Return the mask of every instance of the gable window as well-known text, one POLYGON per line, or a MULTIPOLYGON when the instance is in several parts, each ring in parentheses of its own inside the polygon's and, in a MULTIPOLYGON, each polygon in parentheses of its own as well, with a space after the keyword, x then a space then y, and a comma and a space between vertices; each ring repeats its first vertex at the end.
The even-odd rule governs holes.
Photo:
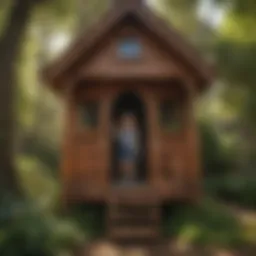
POLYGON ((88 103, 81 104, 79 107, 79 116, 80 122, 84 128, 96 128, 98 124, 98 104, 95 102, 86 102, 88 103))
POLYGON ((179 130, 182 124, 181 125, 182 119, 182 113, 180 104, 176 101, 172 100, 166 100, 160 103, 159 115, 161 128, 162 127, 164 130, 171 131, 179 130))
POLYGON ((118 53, 118 57, 124 59, 132 60, 133 59, 137 59, 141 57, 142 51, 142 46, 140 41, 138 38, 128 37, 129 38, 124 38, 119 41, 118 46, 118 50, 117 48, 118 53))

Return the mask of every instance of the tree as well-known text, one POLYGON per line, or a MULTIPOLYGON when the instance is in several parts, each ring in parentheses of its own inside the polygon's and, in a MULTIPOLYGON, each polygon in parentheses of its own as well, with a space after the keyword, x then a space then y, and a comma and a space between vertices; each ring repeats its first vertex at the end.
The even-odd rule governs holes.
MULTIPOLYGON (((218 66, 222 79, 225 80, 226 86, 224 97, 227 106, 228 105, 236 111, 236 131, 240 137, 239 147, 240 168, 244 171, 245 170, 253 172, 256 164, 255 162, 256 146, 256 132, 255 128, 256 122, 256 103, 255 105, 256 93, 255 85, 256 81, 255 74, 256 50, 255 44, 256 40, 256 35, 255 24, 256 20, 255 15, 255 10, 256 6, 255 1, 247 0, 234 0, 229 2, 229 8, 220 31, 221 37, 216 46, 216 55, 218 58, 218 66)), ((228 4, 224 0, 221 3, 228 4)))
POLYGON ((14 0, 11 7, 7 24, 3 30, 0 42, 0 79, 1 83, 0 90, 1 103, 0 118, 0 190, 1 188, 0 196, 7 191, 10 191, 16 194, 19 190, 17 179, 15 172, 13 151, 15 122, 15 113, 14 106, 16 75, 15 65, 19 55, 21 45, 32 10, 36 2, 32 0, 14 0))
POLYGON ((173 25, 185 34, 191 38, 193 38, 193 35, 198 28, 199 24, 200 25, 197 13, 197 9, 199 2, 199 0, 163 0, 159 1, 154 1, 154 8, 159 11, 168 22, 173 23, 173 25))
POLYGON ((8 1, 1 3, 3 8, 5 8, 5 13, 2 13, 5 17, 2 22, 3 22, 0 40, 0 79, 1 83, 0 90, 0 100, 1 104, 0 115, 0 196, 7 193, 6 192, 17 195, 20 191, 14 165, 15 162, 14 157, 14 140, 16 116, 15 109, 15 99, 17 86, 16 66, 27 29, 30 19, 35 7, 36 7, 43 3, 47 4, 52 7, 47 10, 49 11, 54 9, 63 11, 65 4, 69 3, 72 1, 62 0, 49 1, 45 0, 13 0, 12 2, 8 1))

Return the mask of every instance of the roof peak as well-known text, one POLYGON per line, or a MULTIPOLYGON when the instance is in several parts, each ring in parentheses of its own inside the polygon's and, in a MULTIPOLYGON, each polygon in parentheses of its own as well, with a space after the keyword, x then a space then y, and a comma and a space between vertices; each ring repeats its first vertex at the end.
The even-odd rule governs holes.
POLYGON ((144 4, 144 0, 113 0, 113 7, 118 9, 122 8, 131 7, 142 7, 144 4))

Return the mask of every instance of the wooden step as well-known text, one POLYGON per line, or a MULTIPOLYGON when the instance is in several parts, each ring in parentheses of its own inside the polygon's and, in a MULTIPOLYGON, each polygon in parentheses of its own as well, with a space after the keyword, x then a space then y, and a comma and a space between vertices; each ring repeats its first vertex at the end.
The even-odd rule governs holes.
POLYGON ((125 219, 130 218, 147 219, 151 219, 153 220, 158 218, 158 208, 156 207, 146 208, 130 207, 126 207, 112 206, 112 207, 109 212, 109 217, 112 219, 121 219, 121 218, 125 219))
POLYGON ((160 228, 161 216, 160 207, 157 206, 155 202, 152 204, 143 205, 135 204, 127 204, 127 202, 120 201, 120 204, 116 200, 114 204, 113 202, 109 205, 108 214, 108 234, 110 239, 116 242, 127 243, 125 242, 139 243, 139 241, 145 243, 150 243, 157 240, 160 236, 160 228))
POLYGON ((110 197, 109 202, 111 204, 123 204, 127 206, 147 206, 151 206, 158 203, 158 199, 156 198, 140 195, 140 196, 133 195, 135 196, 126 196, 116 197, 114 196, 110 197))
POLYGON ((159 224, 159 215, 156 210, 152 211, 148 211, 145 215, 142 211, 142 213, 128 212, 119 212, 118 210, 114 210, 109 213, 108 220, 110 224, 115 226, 117 225, 142 226, 155 225, 159 224))
POLYGON ((119 218, 121 219, 115 219, 109 220, 109 225, 113 226, 111 227, 122 226, 127 226, 131 227, 135 226, 137 227, 154 226, 158 226, 159 224, 159 222, 156 218, 155 220, 149 219, 142 219, 137 218, 127 219, 123 219, 119 218))
POLYGON ((147 243, 151 243, 160 237, 160 232, 161 214, 159 197, 155 190, 148 186, 140 186, 138 187, 119 187, 114 189, 110 194, 108 207, 107 228, 109 237, 113 242, 130 243, 137 244, 140 242, 147 243))
POLYGON ((153 188, 152 187, 146 186, 139 187, 129 188, 124 187, 116 188, 111 192, 110 191, 109 202, 111 204, 119 205, 123 205, 130 206, 128 205, 135 206, 135 205, 142 206, 150 206, 157 205, 159 202, 159 196, 153 188))
POLYGON ((114 227, 116 228, 112 228, 110 232, 110 238, 115 239, 115 238, 120 239, 130 239, 128 238, 136 239, 147 238, 151 239, 153 238, 155 239, 159 237, 159 232, 156 228, 148 227, 114 227))

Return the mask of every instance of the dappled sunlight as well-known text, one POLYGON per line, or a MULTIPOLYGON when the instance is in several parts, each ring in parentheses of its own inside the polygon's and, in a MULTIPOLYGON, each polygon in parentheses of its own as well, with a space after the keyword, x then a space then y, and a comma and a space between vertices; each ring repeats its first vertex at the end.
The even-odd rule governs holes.
POLYGON ((60 185, 58 181, 51 175, 51 171, 46 169, 48 168, 41 162, 38 159, 26 156, 20 156, 17 160, 18 175, 19 175, 22 188, 23 188, 26 194, 31 200, 36 201, 39 206, 46 210, 50 210, 54 209, 59 199, 60 193, 60 185))
POLYGON ((216 253, 215 251, 214 256, 237 256, 237 254, 233 252, 227 250, 223 250, 219 249, 221 250, 216 250, 216 253))
POLYGON ((256 256, 256 78, 255 74, 256 58, 256 2, 251 0, 44 0, 0 0, 0 135, 0 256, 256 256))

